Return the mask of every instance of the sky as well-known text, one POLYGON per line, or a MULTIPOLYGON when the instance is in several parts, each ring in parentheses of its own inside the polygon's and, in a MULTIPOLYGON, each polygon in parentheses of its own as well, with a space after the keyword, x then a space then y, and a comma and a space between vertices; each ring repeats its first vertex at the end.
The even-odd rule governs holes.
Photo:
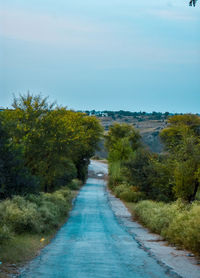
POLYGON ((44 97, 49 96, 49 100, 76 110, 109 110, 150 111, 193 113, 200 113, 200 1, 195 8, 188 5, 189 0, 100 0, 56 0, 0 0, 0 106, 11 107, 13 95, 25 94, 28 90, 35 95, 41 93, 44 97))

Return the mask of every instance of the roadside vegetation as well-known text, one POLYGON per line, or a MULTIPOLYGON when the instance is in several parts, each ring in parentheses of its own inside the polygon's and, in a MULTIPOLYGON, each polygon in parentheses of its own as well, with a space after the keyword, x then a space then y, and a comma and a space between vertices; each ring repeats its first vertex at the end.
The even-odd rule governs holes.
POLYGON ((160 234, 171 243, 192 251, 197 254, 200 254, 200 195, 200 117, 196 115, 187 114, 169 117, 168 122, 168 126, 160 132, 160 136, 166 151, 162 154, 151 153, 141 142, 140 134, 130 125, 117 123, 110 127, 105 139, 108 151, 109 173, 109 186, 115 195, 127 203, 127 205, 137 219, 152 231, 160 234))
MULTIPOLYGON (((16 263, 27 259, 26 256, 31 257, 33 252, 30 248, 29 252, 26 248, 24 255, 24 244, 20 245, 18 244, 21 239, 37 238, 39 243, 35 243, 36 247, 44 244, 48 242, 49 236, 53 235, 66 219, 71 206, 72 199, 76 194, 67 188, 63 188, 53 193, 40 193, 36 195, 28 195, 25 197, 19 196, 15 196, 11 199, 6 199, 0 203, 0 233, 1 249, 0 254, 2 262, 16 263), (10 248, 12 248, 12 253, 10 249, 10 248)), ((34 244, 31 242, 25 242, 27 246, 34 244)))
POLYGON ((102 130, 101 126, 96 118, 87 116, 86 114, 68 110, 64 107, 59 107, 54 104, 50 104, 47 99, 40 96, 34 96, 28 93, 27 95, 22 95, 18 98, 14 98, 13 105, 13 109, 2 111, 0 113, 0 260, 1 264, 0 269, 6 263, 11 263, 22 262, 35 255, 39 248, 45 245, 55 233, 60 226, 65 222, 70 209, 72 200, 78 190, 87 177, 87 171, 90 157, 94 155, 96 147, 102 134, 102 130))

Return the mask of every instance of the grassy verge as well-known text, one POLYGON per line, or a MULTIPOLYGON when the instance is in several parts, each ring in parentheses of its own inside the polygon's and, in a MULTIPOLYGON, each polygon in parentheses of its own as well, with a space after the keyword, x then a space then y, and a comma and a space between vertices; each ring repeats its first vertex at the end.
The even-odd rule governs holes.
POLYGON ((146 227, 150 229, 151 231, 159 234, 170 243, 180 247, 180 248, 190 250, 195 254, 199 256, 200 254, 200 202, 195 202, 192 204, 186 204, 179 200, 175 202, 169 204, 147 200, 136 203, 125 203, 134 217, 136 219, 146 227))
POLYGON ((19 266, 22 265, 37 255, 40 249, 47 245, 61 226, 66 222, 69 212, 71 208, 72 200, 76 195, 81 184, 77 181, 73 181, 69 188, 63 188, 52 193, 41 193, 37 195, 29 195, 25 197, 17 196, 11 199, 0 202, 0 277, 9 277, 9 273, 16 273, 19 266))

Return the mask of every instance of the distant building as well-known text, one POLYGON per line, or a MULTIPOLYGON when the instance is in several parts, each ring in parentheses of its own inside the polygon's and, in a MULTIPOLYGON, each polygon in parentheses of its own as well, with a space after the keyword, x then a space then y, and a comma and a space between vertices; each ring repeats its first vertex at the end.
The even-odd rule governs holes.
POLYGON ((108 113, 102 112, 101 111, 101 116, 104 117, 108 117, 108 113))

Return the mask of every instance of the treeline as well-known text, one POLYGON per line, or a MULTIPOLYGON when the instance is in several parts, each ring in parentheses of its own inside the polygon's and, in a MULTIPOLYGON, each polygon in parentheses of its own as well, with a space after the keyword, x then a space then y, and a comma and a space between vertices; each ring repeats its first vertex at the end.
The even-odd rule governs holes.
POLYGON ((83 181, 87 178, 87 169, 90 157, 94 154, 95 149, 101 135, 102 129, 97 119, 92 117, 89 117, 85 114, 68 110, 63 107, 59 107, 54 104, 50 104, 47 99, 40 96, 35 96, 29 94, 13 99, 13 110, 5 110, 0 112, 0 198, 4 199, 13 195, 24 195, 28 193, 47 192, 51 192, 69 184, 75 177, 83 181))
POLYGON ((100 117, 105 117, 105 116, 114 118, 117 117, 129 117, 138 118, 145 117, 149 119, 159 120, 162 119, 166 119, 170 114, 170 116, 174 115, 173 113, 165 112, 166 113, 158 112, 154 111, 149 113, 144 111, 136 112, 126 111, 122 110, 116 111, 105 110, 101 111, 91 110, 92 111, 87 110, 83 112, 85 112, 88 115, 94 115, 100 117))
POLYGON ((116 196, 125 201, 133 203, 129 206, 134 214, 139 220, 153 231, 160 233, 171 242, 185 247, 198 253, 200 245, 199 231, 200 227, 200 204, 198 200, 200 200, 200 117, 196 115, 187 114, 171 116, 168 120, 168 126, 159 133, 166 150, 163 154, 157 154, 149 151, 141 142, 140 134, 130 125, 117 123, 110 127, 109 131, 105 138, 108 151, 109 171, 109 186, 116 196), (180 236, 182 227, 185 232, 180 236))

